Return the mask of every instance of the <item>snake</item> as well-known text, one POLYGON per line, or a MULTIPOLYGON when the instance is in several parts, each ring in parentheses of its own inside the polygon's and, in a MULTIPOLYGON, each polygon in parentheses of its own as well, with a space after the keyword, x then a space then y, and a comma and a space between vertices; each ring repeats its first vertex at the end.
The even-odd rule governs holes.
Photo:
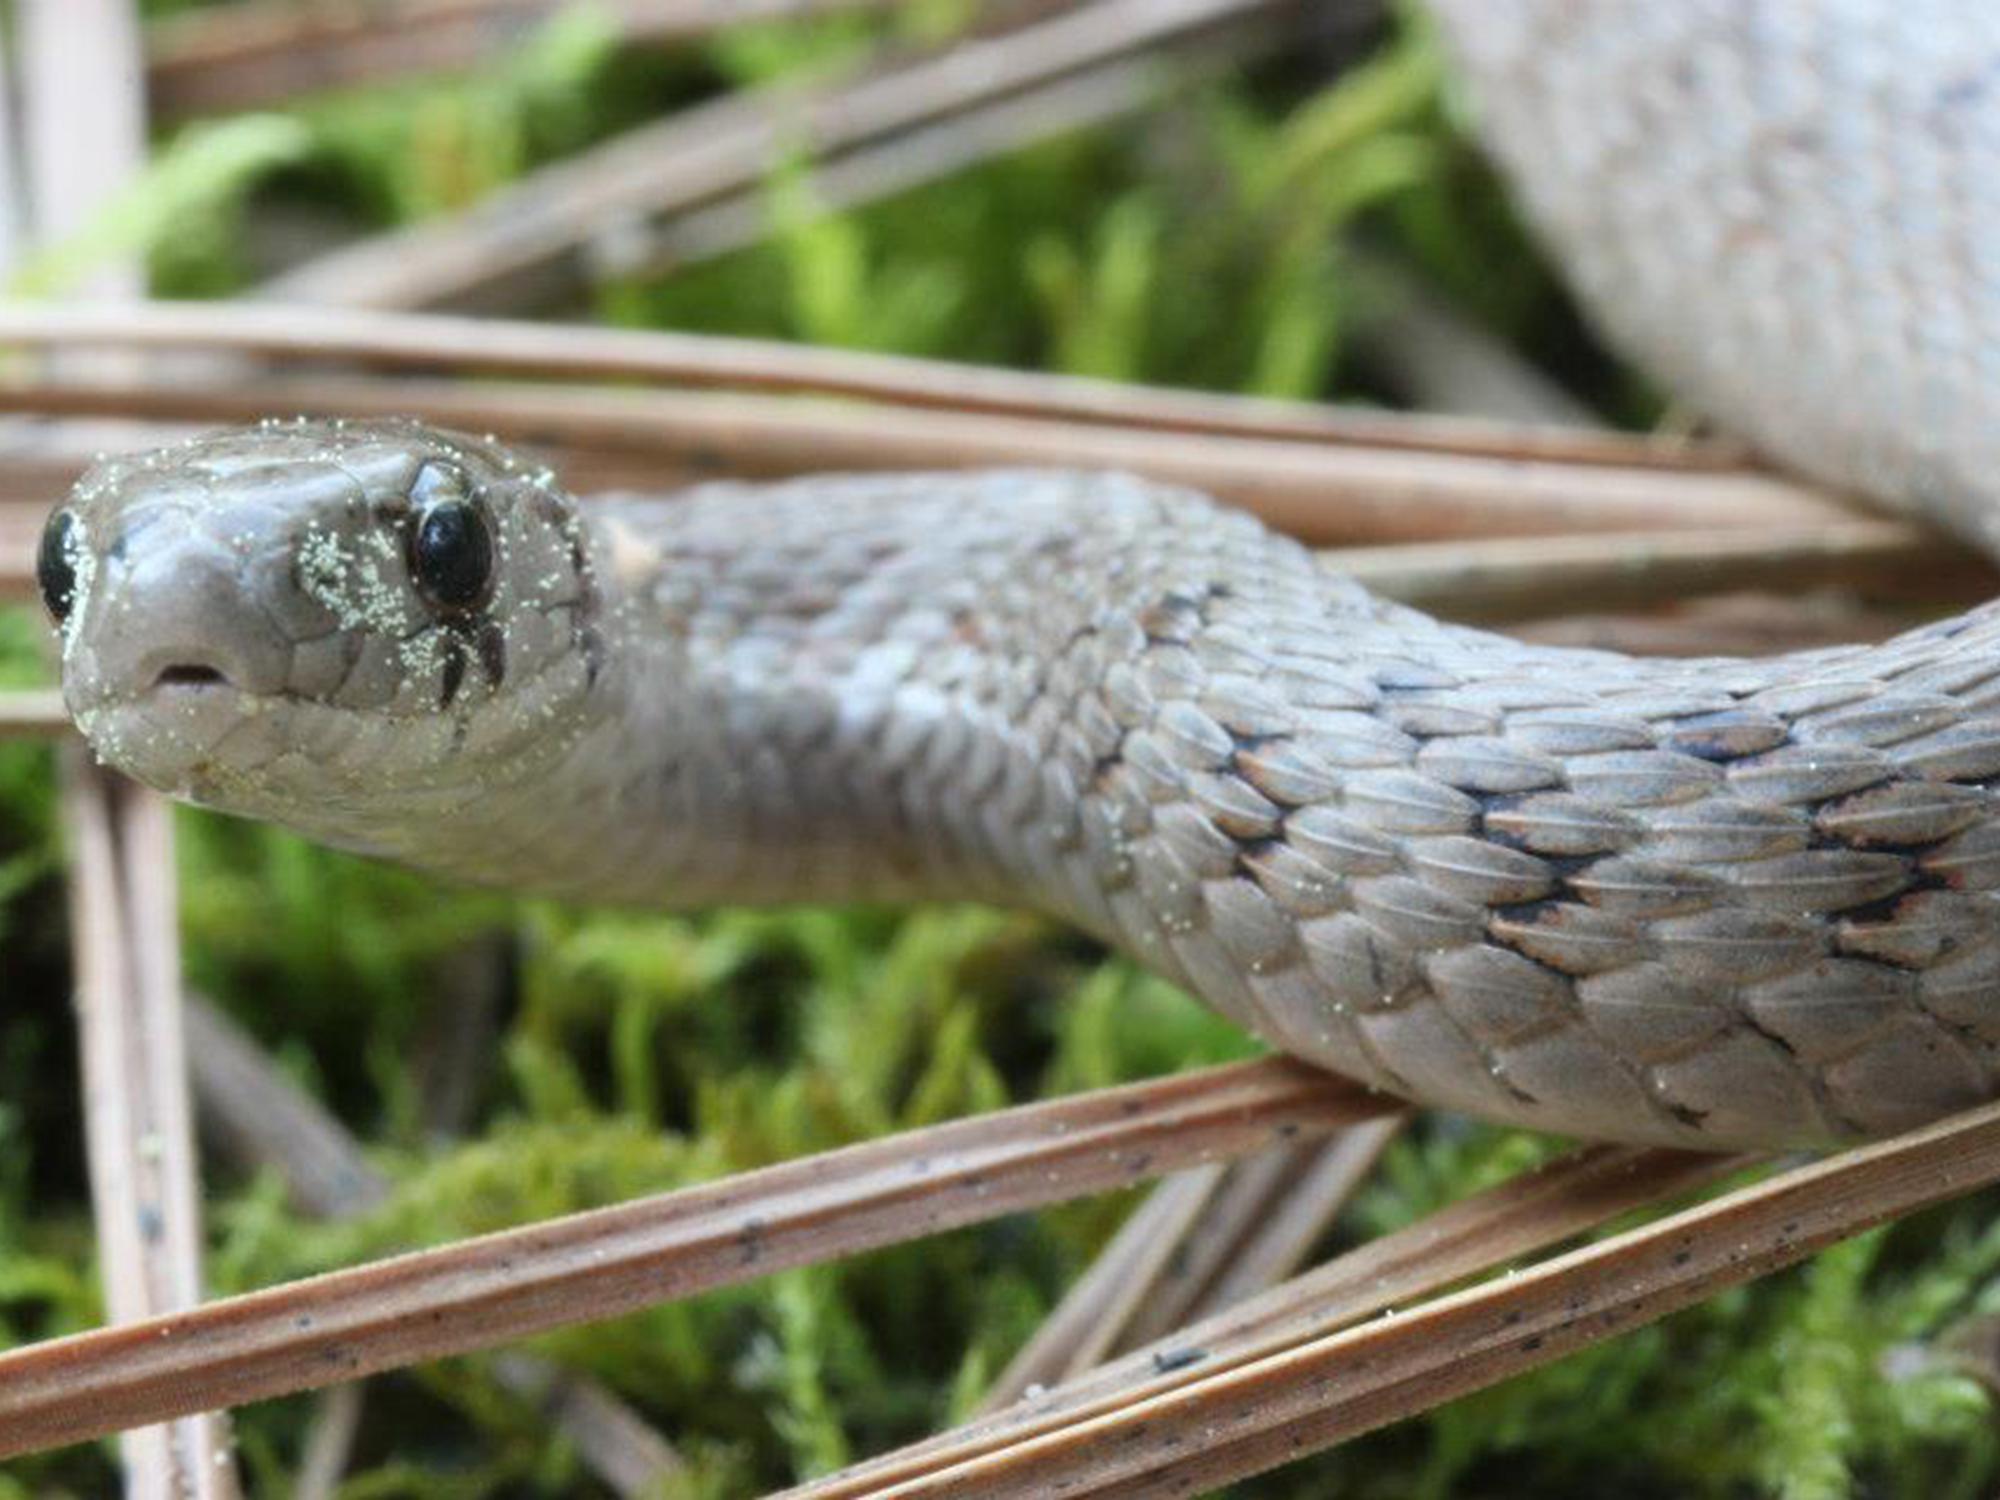
MULTIPOLYGON (((1719 1150, 1812 1147, 1895 1132, 2000 1095, 2000 605, 1924 625, 1891 641, 1764 659, 1652 660, 1512 640, 1374 597, 1299 544, 1202 495, 1126 474, 1035 470, 829 475, 574 499, 547 468, 492 441, 403 421, 275 420, 97 464, 50 517, 37 562, 73 718, 101 760, 171 795, 448 877, 620 904, 969 899, 1021 905, 1072 923, 1190 991, 1280 1051, 1420 1104, 1569 1136, 1719 1150)), ((1665 7, 1606 0, 1435 0, 1431 9, 1483 139, 1606 337, 1694 408, 1784 465, 1936 520, 1974 546, 2000 546, 2000 14, 1949 0, 1696 0, 1665 7)))

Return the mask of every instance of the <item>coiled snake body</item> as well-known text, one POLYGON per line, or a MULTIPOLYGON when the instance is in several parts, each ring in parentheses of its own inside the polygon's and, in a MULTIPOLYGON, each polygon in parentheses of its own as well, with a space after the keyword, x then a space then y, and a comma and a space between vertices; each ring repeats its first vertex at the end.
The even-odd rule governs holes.
MULTIPOLYGON (((75 718, 104 758, 167 791, 444 873, 628 902, 978 895, 1058 912, 1177 979, 1279 1047, 1416 1100, 1581 1136, 1720 1147, 1801 1145, 1895 1130, 2000 1091, 2000 610, 1990 607, 1888 643, 1759 662, 1654 662, 1522 645, 1377 601, 1293 544, 1201 498, 1120 476, 1030 472, 826 478, 574 506, 551 479, 489 444, 404 424, 272 425, 98 467, 52 522, 41 560, 75 718)), ((2000 141, 2000 26, 1970 5, 1900 5, 1946 29, 1942 41, 1885 4, 1446 3, 1438 7, 1533 210, 1618 333, 1726 419, 1818 471, 1928 506, 1974 537, 1994 532, 2000 345, 1999 176, 1953 178, 1967 144, 2000 141), (1902 169, 1857 194, 1853 149, 1902 169), (1672 302, 1693 281, 1716 299, 1702 312, 1672 302)))

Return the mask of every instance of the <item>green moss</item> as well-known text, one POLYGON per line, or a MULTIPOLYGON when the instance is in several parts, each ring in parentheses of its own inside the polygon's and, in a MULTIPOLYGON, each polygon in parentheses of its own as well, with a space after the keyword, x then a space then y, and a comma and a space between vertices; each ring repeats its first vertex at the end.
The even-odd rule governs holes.
MULTIPOLYGON (((692 1182, 1007 1103, 1247 1054, 1242 1034, 1167 986, 1044 922, 980 909, 725 911, 689 918, 602 913, 435 887, 262 829, 187 815, 180 826, 189 969, 362 1137, 393 1190, 365 1217, 332 1226, 300 1221, 274 1182, 211 1174, 212 1280, 224 1292, 692 1182), (459 1139, 438 1139, 422 1060, 463 1016, 444 1003, 456 954, 484 944, 505 954, 509 995, 459 1139)), ((758 334, 1216 388, 1368 399, 1350 334, 1371 312, 1353 249, 1400 258, 1518 347, 1629 415, 1644 399, 1586 340, 1454 126, 1425 37, 1402 27, 1339 87, 1317 93, 1281 68, 1210 89, 1164 117, 1051 142, 856 213, 826 216, 797 160, 772 176, 765 243, 692 272, 601 289, 596 311, 613 322, 758 334)), ((1501 1495, 1966 1496, 1991 1490, 1997 1461, 1989 1398, 1948 1361, 1906 1357, 1998 1300, 1991 1195, 1844 1246, 1800 1269, 1232 1492, 1248 1497, 1501 1495)), ((980 1227, 544 1338, 545 1355, 603 1379, 667 1432, 690 1460, 680 1498, 743 1496, 922 1434, 965 1414, 1134 1200, 1129 1194, 980 1227)), ((188 128, 161 144, 161 167, 87 242, 99 254, 147 245, 166 290, 229 291, 251 274, 241 230, 277 202, 361 224, 397 222, 471 202, 534 165, 720 87, 841 65, 884 31, 939 36, 965 21, 965 5, 930 2, 890 16, 756 28, 677 53, 622 51, 583 9, 489 69, 188 128)), ((0 1342, 46 1337, 98 1319, 79 1146, 50 763, 44 748, 0 746, 0 1342)), ((598 1494, 571 1450, 472 1358, 375 1381, 349 1499, 598 1494)), ((1335 1237, 1342 1244, 1390 1229, 1531 1164, 1551 1143, 1438 1119, 1396 1146, 1335 1237)), ((302 1398, 240 1413, 243 1462, 257 1495, 282 1495, 313 1412, 302 1398)), ((112 1482, 108 1449, 90 1447, 12 1465, 0 1494, 99 1494, 112 1482)), ((0 612, 0 682, 39 679, 39 622, 0 612)))

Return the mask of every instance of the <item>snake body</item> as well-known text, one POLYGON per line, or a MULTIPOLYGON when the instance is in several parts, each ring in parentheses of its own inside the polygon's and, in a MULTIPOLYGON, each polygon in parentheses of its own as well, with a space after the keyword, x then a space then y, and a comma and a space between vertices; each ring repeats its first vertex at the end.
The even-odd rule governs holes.
POLYGON ((1470 96, 1480 133, 1599 327, 1679 398, 1793 468, 1948 525, 1990 553, 2000 553, 2000 7, 1970 0, 1427 0, 1470 96))
MULTIPOLYGON (((1762 661, 1660 662, 1521 644, 1376 600, 1293 543, 1200 496, 1123 476, 1037 472, 830 477, 575 504, 550 477, 492 444, 407 424, 284 423, 100 465, 56 516, 43 559, 74 716, 103 758, 172 793, 446 874, 613 901, 675 904, 826 897, 973 897, 1031 905, 1077 923, 1182 984, 1282 1049, 1418 1101, 1579 1136, 1724 1148, 1814 1144, 1896 1130, 2000 1092, 2000 609, 1989 607, 1886 643, 1762 661)), ((1747 139, 1712 116, 1684 121, 1709 149, 1658 163, 1659 181, 1606 184, 1652 116, 1704 89, 1778 110, 1804 106, 1754 72, 1808 13, 1786 5, 1443 4, 1443 19, 1536 213, 1622 335, 1711 402, 1770 444, 1824 472, 1928 505, 1975 536, 1988 528, 1975 412, 2000 388, 1993 239, 1940 267, 1949 295, 1886 276, 1869 294, 1904 300, 1835 334, 1876 385, 1766 391, 1764 355, 1842 311, 1825 297, 1906 252, 1892 194, 1870 241, 1796 250, 1856 263, 1788 286, 1742 268, 1758 245, 1704 223, 1689 231, 1720 260, 1683 266, 1632 242, 1682 222, 1669 206, 1747 139), (1748 288, 1802 297, 1721 343, 1646 298, 1743 272, 1748 288), (1963 366, 1871 330, 1935 332, 1941 296, 1977 303, 1963 366), (1565 144, 1571 185, 1541 187, 1533 153, 1551 123, 1613 139, 1565 144), (1644 49, 1687 19, 1681 67, 1644 49), (1667 79, 1620 114, 1619 77, 1667 79), (1804 405, 1820 429, 1783 426, 1804 405)), ((2000 37, 1968 7, 1921 6, 1979 33, 1987 49, 1930 58, 1988 129, 2000 112, 2000 37)), ((1787 194, 1813 196, 1798 175, 1842 162, 1831 143, 1772 173, 1787 194)), ((1854 130, 1829 73, 1813 120, 1854 130)), ((1811 13, 1830 26, 1887 8, 1849 0, 1811 13)), ((1877 123, 1897 124, 1905 94, 1869 96, 1877 123)))

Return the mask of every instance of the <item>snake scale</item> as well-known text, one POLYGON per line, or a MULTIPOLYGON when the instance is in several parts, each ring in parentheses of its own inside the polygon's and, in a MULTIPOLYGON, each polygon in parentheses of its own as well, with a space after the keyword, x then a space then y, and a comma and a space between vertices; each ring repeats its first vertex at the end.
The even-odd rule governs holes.
MULTIPOLYGON (((74 716, 103 759, 168 792, 448 875, 626 903, 962 896, 1031 905, 1075 922, 1189 988, 1279 1048, 1418 1101, 1579 1136, 1721 1148, 1808 1145, 1893 1131, 2000 1093, 2000 609, 1988 607, 1887 643, 1760 661, 1650 661, 1517 643, 1377 600, 1296 545, 1201 497, 1120 475, 1035 472, 829 477, 574 504, 551 476, 490 443, 403 423, 276 423, 98 466, 52 519, 40 562, 74 716)), ((1691 401, 1786 461, 2000 544, 2000 12, 1944 0, 1694 0, 1668 7, 1604 0, 1441 0, 1434 6, 1493 149, 1608 333, 1691 401)))

